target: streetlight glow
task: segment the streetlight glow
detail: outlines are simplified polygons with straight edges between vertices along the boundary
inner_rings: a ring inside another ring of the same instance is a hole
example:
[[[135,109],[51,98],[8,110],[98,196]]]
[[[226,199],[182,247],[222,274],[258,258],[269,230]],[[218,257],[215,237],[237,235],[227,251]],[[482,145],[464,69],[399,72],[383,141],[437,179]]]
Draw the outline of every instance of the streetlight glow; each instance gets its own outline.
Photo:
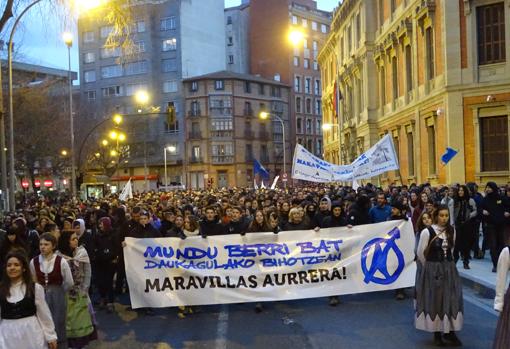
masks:
[[[269,118],[269,113],[264,111],[262,111],[261,113],[260,111],[259,117],[260,119],[265,120]]]
[[[328,131],[332,129],[334,125],[332,124],[330,124],[326,123],[322,125],[322,130],[327,131]]]
[[[118,137],[119,136],[117,132],[116,131],[112,131],[109,133],[109,137],[113,140],[116,140]]]
[[[72,33],[68,32],[64,32],[62,36],[64,42],[67,46],[71,47],[73,42],[73,37]]]
[[[111,150],[110,153],[111,156],[114,157],[118,155],[116,154],[118,154],[116,150]]]
[[[95,153],[95,157],[99,158],[101,155],[100,153]]]
[[[101,143],[103,146],[107,146],[108,145],[108,141],[105,139],[104,140],[103,139]]]
[[[68,154],[67,149],[66,151],[65,149],[61,151],[61,155],[63,156],[67,156]]]
[[[124,133],[120,133],[118,136],[118,140],[122,142],[126,140],[126,135]]]
[[[302,31],[293,29],[295,30],[291,30],[288,36],[289,41],[295,46],[296,46],[304,39],[304,35]]]
[[[104,0],[75,0],[75,3],[80,10],[85,11],[92,10],[102,5],[103,1]]]
[[[135,101],[140,105],[146,105],[149,101],[149,94],[144,90],[140,90],[135,93]]]
[[[113,117],[113,122],[117,125],[121,124],[123,120],[122,115],[118,114],[115,114]]]
[[[170,146],[168,146],[167,149],[170,153],[174,153],[176,151],[176,147],[172,145]]]

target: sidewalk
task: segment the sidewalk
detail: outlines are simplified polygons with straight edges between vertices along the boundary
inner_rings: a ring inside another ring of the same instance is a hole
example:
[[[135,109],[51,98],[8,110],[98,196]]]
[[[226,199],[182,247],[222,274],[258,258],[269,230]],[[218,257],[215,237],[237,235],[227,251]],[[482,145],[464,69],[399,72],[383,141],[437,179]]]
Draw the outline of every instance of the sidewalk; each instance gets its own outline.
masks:
[[[496,278],[496,273],[492,273],[492,263],[489,251],[486,251],[485,258],[483,259],[474,259],[470,260],[470,270],[463,269],[463,265],[461,259],[457,264],[457,268],[464,285],[473,289],[481,296],[485,298],[495,298]]]

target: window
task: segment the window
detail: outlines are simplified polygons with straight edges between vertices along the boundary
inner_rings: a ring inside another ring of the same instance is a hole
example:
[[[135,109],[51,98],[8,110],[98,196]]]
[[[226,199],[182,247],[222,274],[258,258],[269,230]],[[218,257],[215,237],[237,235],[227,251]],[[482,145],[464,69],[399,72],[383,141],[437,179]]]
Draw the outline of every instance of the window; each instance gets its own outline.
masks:
[[[101,67],[101,78],[105,79],[106,78],[118,77],[122,76],[122,67],[119,65],[109,65],[111,66],[107,66]]]
[[[104,26],[100,28],[100,37],[103,38],[107,38],[113,30],[115,28],[112,26]]]
[[[231,36],[230,35],[227,39],[228,46],[232,46],[233,44],[233,37]]]
[[[410,45],[406,45],[405,50],[406,70],[406,91],[408,92],[412,90],[413,89],[412,82],[412,58],[411,47]]]
[[[312,20],[311,25],[312,30],[317,31],[317,22],[313,21]]]
[[[234,57],[233,55],[229,55],[228,58],[228,63],[230,64],[234,64]]]
[[[301,92],[301,78],[298,76],[297,75],[294,79],[294,88],[295,92]]]
[[[84,80],[86,83],[95,82],[96,80],[96,72],[94,70],[90,70],[88,71],[84,71]]]
[[[165,132],[168,133],[178,133],[179,131],[179,123],[177,119],[177,117],[175,121],[173,124],[167,124],[169,123],[165,122]],[[165,111],[166,110],[171,107],[174,107],[175,109],[176,114],[177,116],[178,110],[178,106],[175,102],[171,101],[169,101],[165,107]]]
[[[436,151],[435,146],[436,144],[435,129],[434,125],[429,125],[431,126],[427,126],[428,148],[429,175],[435,175],[436,173]]]
[[[224,90],[224,81],[222,80],[215,80],[215,90]]]
[[[137,53],[141,53],[146,51],[145,46],[145,42],[143,41],[136,41],[138,42],[134,42],[134,52]]]
[[[233,144],[231,143],[224,143],[222,144],[213,144],[212,147],[212,155],[215,156],[220,156],[233,155]]]
[[[190,91],[193,92],[198,91],[198,82],[196,81],[192,81],[190,85]]]
[[[176,29],[176,17],[169,17],[167,18],[162,18],[160,21],[160,30],[163,31]]]
[[[357,49],[358,45],[358,44],[361,38],[361,29],[360,14],[357,14],[356,19],[356,24],[355,31],[356,29],[355,36],[356,34],[355,41],[355,46]]]
[[[249,81],[245,81],[244,86],[244,92],[247,93],[251,93],[251,85]]]
[[[271,96],[274,97],[281,97],[281,88],[278,86],[271,86]]]
[[[305,81],[305,93],[310,94],[311,92],[311,78],[306,78]]]
[[[146,83],[138,83],[134,84],[127,84],[126,86],[125,95],[127,96],[131,96],[135,95],[137,91],[147,91],[147,87],[148,87]]]
[[[106,48],[102,47],[100,52],[101,58],[105,59],[106,58],[118,57],[121,55],[121,51],[120,47]]]
[[[311,103],[311,99],[309,98],[307,98],[305,102],[305,111],[307,114],[311,114],[312,112]]]
[[[252,116],[253,114],[252,105],[251,107],[251,102],[246,101],[244,104],[244,115],[247,116]]]
[[[176,59],[163,59],[162,62],[162,71],[165,72],[173,72],[177,71],[177,63]]]
[[[314,40],[312,43],[312,47],[313,51],[318,51],[318,42]]]
[[[192,101],[190,105],[192,115],[195,116],[196,116],[200,115],[200,103],[197,101]],[[194,123],[192,124],[197,124],[196,128],[197,126],[198,128],[198,123]]]
[[[101,89],[103,97],[109,97],[122,96],[122,90],[121,86],[120,86],[116,85],[118,86],[112,86],[106,87]]]
[[[293,59],[293,63],[295,67],[299,67],[299,63],[300,57],[296,56],[294,56]]]
[[[87,91],[86,90],[85,95],[88,101],[92,101],[96,99],[96,91]]]
[[[127,76],[147,73],[148,69],[147,65],[147,61],[143,60],[145,61],[141,61],[133,62],[125,64],[125,75]]]
[[[322,141],[321,139],[317,139],[316,154],[320,156],[322,156]]]
[[[407,145],[408,171],[408,176],[412,177],[415,174],[414,169],[414,139],[413,134],[414,133],[411,132],[407,133]]]
[[[296,123],[297,133],[302,133],[302,120],[301,118],[297,118],[297,119]]]
[[[307,39],[303,39],[303,48],[306,49],[308,48],[308,40]]]
[[[385,83],[385,71],[384,67],[381,67],[380,69],[379,80],[379,87],[380,107],[383,108],[386,103]]]
[[[347,29],[347,54],[350,55],[352,51],[352,33],[350,25]]]
[[[292,17],[292,23],[293,25],[297,25],[298,23],[298,17],[294,15]]]
[[[319,118],[317,118],[316,121],[316,133],[321,133],[322,129],[322,120]]]
[[[245,160],[248,161],[253,161],[253,151],[252,144],[245,144]]]
[[[434,60],[434,45],[432,28],[428,27],[425,32],[426,48],[426,65],[428,69],[427,72],[427,76],[428,80],[430,80],[434,78],[435,74],[434,69],[435,71]]]
[[[309,69],[310,67],[310,59],[304,59],[303,62],[303,66],[305,69]]]
[[[314,111],[316,115],[321,115],[322,105],[321,106],[321,101],[320,99],[316,99],[315,102],[315,111]]]
[[[296,113],[301,113],[302,111],[302,104],[301,97],[296,97],[296,98],[295,102],[296,101],[295,105],[296,109]]]
[[[135,25],[136,31],[136,32],[140,33],[145,32],[145,21],[143,20],[139,20],[141,21],[136,21]]]
[[[318,63],[315,59],[313,62],[313,69],[316,71],[320,70],[319,69]]]
[[[397,64],[397,60],[395,56],[391,58],[392,66],[392,89],[393,99],[397,99],[399,94],[398,87],[398,77],[397,73],[398,69]]]
[[[328,30],[326,25],[325,24],[321,24],[321,32],[323,33],[327,33]]]
[[[302,21],[302,25],[305,29],[306,28],[308,27],[308,23],[307,19],[303,18]]]
[[[91,63],[95,62],[95,53],[93,52],[88,52],[84,54],[84,63]]]
[[[321,87],[320,80],[316,79],[314,82],[314,91],[315,95],[321,95]]]
[[[232,23],[232,17],[231,16],[227,16],[227,25],[231,25]]]
[[[508,121],[507,116],[498,116],[496,117],[485,117],[480,119],[481,137],[481,171],[509,171],[508,134]]]
[[[170,38],[162,41],[162,51],[166,52],[167,51],[172,51],[176,50],[176,45],[177,41],[176,38]]]
[[[90,43],[95,41],[95,33],[92,31],[87,31],[83,33],[83,39],[84,43]]]
[[[306,147],[308,151],[313,152],[313,141],[312,139],[308,139],[307,142],[307,147]]]
[[[233,123],[232,119],[224,119],[222,120],[213,120],[211,123],[211,129],[214,131],[229,131],[233,130]]]
[[[177,80],[168,80],[170,81],[165,81],[163,84],[163,92],[166,93],[174,93],[178,91],[178,85]]]
[[[192,158],[192,162],[200,159],[200,154],[201,154],[200,150],[200,146],[193,146],[192,148],[192,152],[191,156]]]
[[[503,62],[506,60],[505,28],[504,11],[505,13],[504,2],[483,6],[477,8],[477,19],[478,61],[479,65]]]
[[[258,86],[259,95],[264,95],[265,93],[265,88],[264,84],[259,83]]]

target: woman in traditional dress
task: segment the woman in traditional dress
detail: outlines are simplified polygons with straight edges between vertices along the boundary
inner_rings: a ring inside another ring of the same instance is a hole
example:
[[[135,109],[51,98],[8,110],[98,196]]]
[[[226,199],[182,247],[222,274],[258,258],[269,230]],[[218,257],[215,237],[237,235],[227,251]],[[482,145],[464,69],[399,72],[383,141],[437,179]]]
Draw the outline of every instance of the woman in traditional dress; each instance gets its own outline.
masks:
[[[6,256],[6,266],[2,271],[4,276],[0,286],[0,349],[48,349],[57,349],[57,337],[49,308],[45,300],[44,290],[42,286],[33,282],[26,255],[19,251],[13,251]]]
[[[67,261],[70,267],[74,282],[74,286],[69,291],[66,298],[67,304],[67,312],[66,329],[69,347],[79,349],[83,348],[91,341],[97,339],[97,334],[91,312],[92,306],[88,294],[91,277],[91,268],[89,256],[83,246],[78,246],[78,238],[76,233],[66,231],[61,236],[59,242],[59,252]]]
[[[507,288],[505,294],[505,289],[507,280],[507,276],[510,268],[510,247],[506,246],[501,252],[498,260],[497,269],[496,298],[495,298],[494,307],[500,314],[497,326],[495,339],[493,349],[506,349],[510,348],[510,287]]]
[[[455,236],[454,228],[450,225],[449,208],[442,204],[435,212],[433,226],[424,229],[421,233],[417,251],[417,256],[422,265],[422,270],[416,283],[416,294],[415,325],[417,329],[434,333],[434,343],[438,346],[445,346],[444,339],[454,346],[462,346],[461,342],[457,337],[455,332],[461,330],[463,325],[463,304],[462,287],[459,275],[454,262],[453,255]]]
[[[54,236],[49,233],[44,233],[40,238],[40,255],[33,258],[30,263],[30,269],[37,283],[44,287],[45,294],[45,298],[52,316],[58,338],[58,349],[63,349],[67,348],[66,324],[66,297],[65,293],[73,286],[73,277],[69,266],[66,260],[55,253],[57,242]]]

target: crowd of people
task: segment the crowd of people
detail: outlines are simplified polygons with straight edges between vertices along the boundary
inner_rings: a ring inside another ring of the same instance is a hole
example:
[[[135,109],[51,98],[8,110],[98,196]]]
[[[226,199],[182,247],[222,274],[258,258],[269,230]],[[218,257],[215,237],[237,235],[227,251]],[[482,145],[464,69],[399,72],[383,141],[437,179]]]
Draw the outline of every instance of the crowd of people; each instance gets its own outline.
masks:
[[[495,308],[501,312],[494,348],[510,348],[510,291],[506,290],[506,278],[510,263],[508,244],[510,228],[510,187],[501,187],[490,181],[482,194],[475,183],[434,187],[430,185],[390,186],[382,189],[370,184],[358,188],[336,185],[312,185],[273,190],[241,188],[137,193],[125,203],[114,194],[99,200],[82,201],[33,197],[18,203],[16,212],[4,215],[0,237],[0,264],[2,271],[0,286],[0,348],[82,348],[98,337],[95,311],[113,312],[116,297],[129,291],[125,275],[123,249],[125,237],[142,238],[169,237],[184,239],[191,236],[207,236],[300,230],[319,230],[324,228],[347,227],[399,219],[410,220],[416,235],[416,258],[418,269],[414,294],[416,328],[434,333],[435,345],[463,345],[456,334],[463,326],[462,288],[457,268],[460,259],[463,268],[469,269],[472,258],[483,258],[488,249],[498,280]],[[188,307],[180,307],[177,315],[183,319],[193,310]],[[395,292],[398,300],[407,298],[405,290]],[[330,297],[329,304],[335,307],[339,302],[338,297]],[[255,311],[262,311],[261,303],[257,303]],[[26,330],[37,335],[27,337]],[[151,309],[144,309],[149,316]]]

